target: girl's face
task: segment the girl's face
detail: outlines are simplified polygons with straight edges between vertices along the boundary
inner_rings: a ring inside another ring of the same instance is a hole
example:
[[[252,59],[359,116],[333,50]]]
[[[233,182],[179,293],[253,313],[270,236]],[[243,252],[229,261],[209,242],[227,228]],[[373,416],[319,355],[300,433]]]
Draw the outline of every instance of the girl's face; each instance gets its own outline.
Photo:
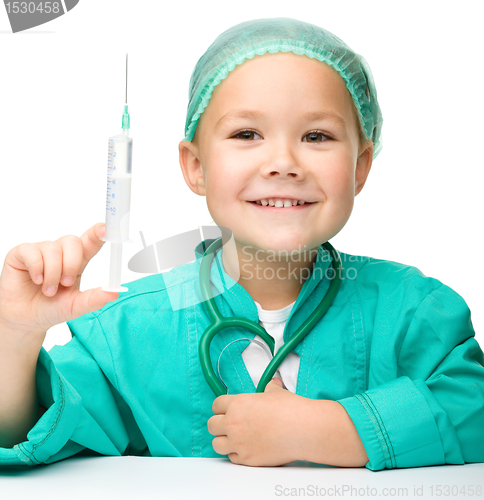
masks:
[[[231,229],[238,246],[249,246],[257,250],[299,252],[317,247],[332,238],[344,227],[352,212],[355,197],[363,187],[372,164],[373,146],[370,140],[361,146],[359,139],[357,115],[350,95],[341,76],[330,66],[303,55],[279,52],[255,57],[238,66],[215,88],[209,103],[198,123],[194,141],[179,143],[180,163],[186,182],[193,191],[207,198],[208,209],[217,225]],[[275,208],[258,205],[253,201],[275,199],[304,200],[306,204],[289,208]]]

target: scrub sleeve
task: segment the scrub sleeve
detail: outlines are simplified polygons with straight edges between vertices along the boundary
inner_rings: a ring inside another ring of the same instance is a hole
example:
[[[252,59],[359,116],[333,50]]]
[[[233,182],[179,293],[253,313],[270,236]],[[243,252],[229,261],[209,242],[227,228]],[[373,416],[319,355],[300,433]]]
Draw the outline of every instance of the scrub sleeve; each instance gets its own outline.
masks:
[[[397,354],[397,378],[372,388],[363,393],[337,401],[344,407],[355,425],[369,459],[366,468],[375,471],[386,469],[453,464],[462,464],[482,461],[482,444],[484,440],[484,355],[475,338],[468,307],[463,299],[449,287],[442,285],[427,295],[422,301],[416,311]]]
[[[39,356],[36,371],[37,389],[40,402],[47,410],[27,435],[27,441],[20,443],[12,448],[0,448],[0,467],[6,465],[28,465],[49,464],[71,456],[87,448],[100,454],[111,456],[121,456],[129,446],[129,435],[123,419],[123,413],[128,421],[130,411],[120,397],[112,382],[115,376],[109,348],[98,318],[95,314],[91,313],[67,323],[73,335],[72,341],[63,346],[54,346],[48,353],[42,346]],[[88,350],[75,335],[77,329],[83,330],[83,336],[89,335],[89,344],[97,346],[96,352],[104,353],[102,359],[94,359]]]

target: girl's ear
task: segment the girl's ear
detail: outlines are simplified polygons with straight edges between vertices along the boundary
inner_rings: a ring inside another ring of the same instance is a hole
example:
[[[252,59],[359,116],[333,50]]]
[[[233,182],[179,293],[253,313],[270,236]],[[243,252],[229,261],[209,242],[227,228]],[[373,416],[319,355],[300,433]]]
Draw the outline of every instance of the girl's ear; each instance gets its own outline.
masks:
[[[198,147],[193,142],[187,141],[181,141],[179,144],[179,161],[183,176],[188,186],[192,191],[201,196],[206,196],[205,187],[205,182],[202,167],[200,160],[200,152]]]
[[[370,140],[366,141],[360,152],[356,163],[355,178],[355,197],[359,194],[363,188],[369,174],[372,164],[374,147],[373,142]]]

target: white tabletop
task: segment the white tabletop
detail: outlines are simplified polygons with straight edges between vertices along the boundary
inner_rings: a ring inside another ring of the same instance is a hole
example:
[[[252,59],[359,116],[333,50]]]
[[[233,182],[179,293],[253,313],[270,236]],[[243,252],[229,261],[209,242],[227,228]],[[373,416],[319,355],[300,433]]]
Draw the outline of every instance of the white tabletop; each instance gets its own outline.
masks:
[[[226,459],[130,457],[74,457],[46,466],[0,468],[0,490],[2,499],[27,498],[38,500],[77,499],[81,500],[166,499],[228,500],[232,499],[317,498],[325,497],[362,498],[384,497],[410,499],[456,498],[469,500],[484,499],[484,463],[459,466],[443,466],[388,470],[374,472],[364,468],[340,468],[300,461],[279,467],[251,467],[235,465]]]

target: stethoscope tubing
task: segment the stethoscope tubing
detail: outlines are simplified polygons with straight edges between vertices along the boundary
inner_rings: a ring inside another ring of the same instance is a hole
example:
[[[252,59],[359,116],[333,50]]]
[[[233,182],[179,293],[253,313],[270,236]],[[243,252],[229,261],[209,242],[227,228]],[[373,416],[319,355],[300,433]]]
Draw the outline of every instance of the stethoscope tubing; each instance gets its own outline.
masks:
[[[215,374],[210,357],[210,345],[216,334],[226,328],[233,327],[245,328],[258,335],[268,344],[273,357],[264,372],[256,388],[256,393],[264,392],[266,385],[271,381],[272,377],[289,353],[293,351],[302,340],[324,315],[328,310],[337,294],[341,284],[341,261],[337,252],[329,242],[322,244],[330,253],[333,259],[332,265],[333,271],[333,276],[329,287],[321,302],[309,317],[296,331],[274,356],[274,340],[264,328],[252,321],[241,317],[235,317],[227,318],[222,316],[219,311],[211,292],[210,283],[210,267],[216,252],[223,244],[223,239],[219,238],[213,242],[205,252],[202,258],[199,277],[202,296],[208,314],[212,322],[202,335],[199,345],[199,356],[202,370],[209,385],[217,397],[228,392]]]

